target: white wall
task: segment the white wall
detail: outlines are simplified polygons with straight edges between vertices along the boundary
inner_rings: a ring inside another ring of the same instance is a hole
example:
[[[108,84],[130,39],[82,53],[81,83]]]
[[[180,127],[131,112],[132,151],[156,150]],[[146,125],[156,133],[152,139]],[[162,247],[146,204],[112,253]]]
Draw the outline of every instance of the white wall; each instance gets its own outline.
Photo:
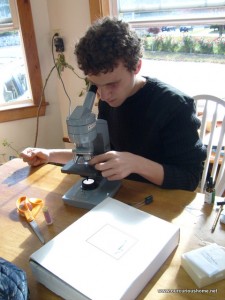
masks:
[[[64,38],[65,52],[65,57],[67,62],[76,68],[76,72],[82,77],[84,76],[76,66],[74,51],[75,44],[79,39],[85,32],[90,25],[89,0],[67,0],[63,1],[59,0],[48,0],[49,15],[51,24],[51,27],[54,32],[59,30],[60,35]],[[64,82],[68,93],[72,101],[72,109],[83,101],[83,98],[79,97],[79,95],[82,89],[85,88],[85,84],[83,80],[79,79],[68,69],[63,72],[62,77]],[[57,84],[57,93],[60,99],[59,103],[60,107],[62,124],[64,136],[67,136],[66,118],[68,114],[69,110],[69,101],[64,92],[61,83],[58,79]]]
[[[46,78],[53,65],[51,50],[51,40],[56,28],[64,39],[65,47],[65,55],[67,62],[76,67],[74,53],[74,44],[84,33],[90,24],[89,4],[89,0],[37,0],[30,0],[31,4],[34,24],[37,44],[42,76],[44,84]],[[67,136],[66,119],[69,109],[69,103],[64,91],[55,71],[51,76],[47,86],[45,94],[46,100],[49,104],[46,110],[46,116],[40,118],[38,143],[37,147],[54,148],[70,147],[74,146],[62,143],[62,137]],[[25,119],[11,122],[0,123],[0,153],[5,153],[5,159],[14,154],[12,150],[1,146],[2,140],[6,138],[11,143],[13,147],[20,151],[26,147],[34,145],[36,118]],[[65,70],[62,76],[68,93],[72,100],[73,109],[82,99],[78,97],[81,90],[84,85],[83,81],[79,79],[69,70]],[[3,162],[3,157],[0,155],[0,162]],[[78,71],[81,76],[83,74]]]

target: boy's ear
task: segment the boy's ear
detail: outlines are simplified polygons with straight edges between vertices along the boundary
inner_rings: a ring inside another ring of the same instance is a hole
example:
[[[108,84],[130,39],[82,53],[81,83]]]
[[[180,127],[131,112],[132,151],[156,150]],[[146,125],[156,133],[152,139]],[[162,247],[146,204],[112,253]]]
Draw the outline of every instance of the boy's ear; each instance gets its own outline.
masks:
[[[134,74],[138,74],[141,68],[142,64],[142,60],[140,58],[137,64],[136,69],[134,72]]]

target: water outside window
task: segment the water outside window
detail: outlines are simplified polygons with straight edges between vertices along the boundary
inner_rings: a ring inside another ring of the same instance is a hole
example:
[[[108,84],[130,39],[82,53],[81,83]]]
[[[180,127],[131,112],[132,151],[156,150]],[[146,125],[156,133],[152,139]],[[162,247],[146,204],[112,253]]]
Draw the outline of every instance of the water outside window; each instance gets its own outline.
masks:
[[[29,82],[26,69],[26,65],[23,53],[23,46],[20,38],[20,34],[19,30],[13,28],[13,24],[12,17],[9,4],[9,0],[0,0],[0,106],[24,102],[31,98],[31,94],[29,86]]]

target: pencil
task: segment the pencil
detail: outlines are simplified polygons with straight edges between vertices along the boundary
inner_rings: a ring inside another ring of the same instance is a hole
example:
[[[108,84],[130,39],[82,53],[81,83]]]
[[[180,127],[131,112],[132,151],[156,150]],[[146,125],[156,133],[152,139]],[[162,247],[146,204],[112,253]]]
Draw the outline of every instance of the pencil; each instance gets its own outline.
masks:
[[[216,217],[215,220],[211,229],[211,233],[213,233],[214,232],[218,222],[220,216],[222,211],[223,211],[223,205],[221,205]]]

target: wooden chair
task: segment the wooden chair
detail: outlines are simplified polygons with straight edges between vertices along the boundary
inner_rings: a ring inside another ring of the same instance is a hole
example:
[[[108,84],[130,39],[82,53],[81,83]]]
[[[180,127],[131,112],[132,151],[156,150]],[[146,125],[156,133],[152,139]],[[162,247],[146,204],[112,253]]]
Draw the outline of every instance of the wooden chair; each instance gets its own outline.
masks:
[[[217,196],[222,196],[225,190],[225,155],[224,151],[225,145],[225,101],[220,98],[211,95],[203,94],[201,95],[197,95],[192,98],[195,100],[197,114],[201,121],[201,126],[199,132],[200,137],[203,143],[207,148],[207,157],[204,163],[204,169],[201,180],[200,185],[200,192],[204,192],[206,181],[208,176],[212,176],[213,180],[215,183],[215,190]]]

